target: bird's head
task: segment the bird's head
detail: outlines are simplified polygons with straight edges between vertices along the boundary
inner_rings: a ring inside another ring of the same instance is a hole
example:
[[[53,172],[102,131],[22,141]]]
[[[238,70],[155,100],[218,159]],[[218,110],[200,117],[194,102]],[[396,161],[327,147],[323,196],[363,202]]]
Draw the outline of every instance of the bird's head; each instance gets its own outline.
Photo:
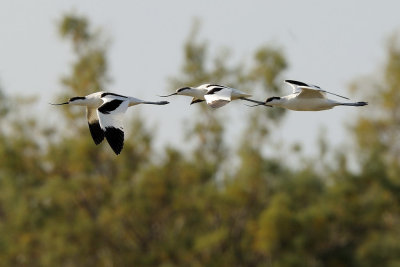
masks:
[[[176,92],[168,95],[158,95],[161,97],[167,97],[175,95],[188,95],[190,96],[189,92],[190,92],[192,88],[188,87],[182,87],[184,88],[177,89]]]
[[[70,103],[68,104],[73,104],[78,105],[83,104],[83,102],[87,99],[84,97],[73,97],[71,98],[70,98],[68,102]]]
[[[191,87],[182,87],[184,88],[180,88],[176,90],[176,94],[178,95],[182,95],[191,96],[190,91],[191,93],[192,89]]]
[[[281,97],[277,97],[273,96],[275,97],[270,97],[266,99],[265,104],[273,105],[274,104],[280,103]]]
[[[86,100],[86,98],[84,97],[74,97],[70,98],[67,102],[52,104],[54,103],[50,103],[50,104],[55,105],[64,105],[68,104],[77,105],[82,105],[84,104],[84,100]]]

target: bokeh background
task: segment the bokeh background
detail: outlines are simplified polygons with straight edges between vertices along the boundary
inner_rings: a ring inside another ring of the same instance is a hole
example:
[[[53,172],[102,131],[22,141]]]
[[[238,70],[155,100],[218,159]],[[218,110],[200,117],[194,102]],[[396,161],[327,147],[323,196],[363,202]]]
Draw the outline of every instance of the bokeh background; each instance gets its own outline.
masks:
[[[400,51],[398,10],[400,5],[397,1],[337,1],[326,3],[319,1],[169,1],[62,1],[0,1],[0,265],[5,266],[386,266],[400,266]],[[326,90],[351,97],[355,101],[369,101],[369,106],[361,108],[342,107],[320,112],[296,112],[264,107],[250,108],[239,100],[215,111],[202,104],[191,105],[188,97],[172,97],[168,106],[138,106],[129,109],[126,115],[126,141],[122,154],[116,157],[105,141],[99,146],[94,145],[87,127],[84,108],[50,106],[47,102],[56,102],[102,90],[153,100],[180,87],[205,83],[221,83],[249,92],[257,99],[291,93],[291,88],[283,83],[283,79],[294,79],[319,85]]]

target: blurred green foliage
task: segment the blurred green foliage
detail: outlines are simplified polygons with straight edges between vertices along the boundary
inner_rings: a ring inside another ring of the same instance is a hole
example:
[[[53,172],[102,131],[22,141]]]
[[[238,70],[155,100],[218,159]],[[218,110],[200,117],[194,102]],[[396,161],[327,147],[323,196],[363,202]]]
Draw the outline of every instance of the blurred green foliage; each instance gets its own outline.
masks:
[[[16,115],[24,111],[24,107],[9,104],[13,99],[1,92],[0,99],[0,266],[378,266],[400,266],[400,90],[400,47],[393,38],[388,47],[386,64],[379,78],[372,76],[367,84],[380,84],[377,88],[366,89],[362,81],[354,86],[371,95],[368,115],[360,116],[350,129],[359,170],[354,172],[347,167],[348,154],[338,154],[323,173],[309,166],[294,170],[276,158],[263,155],[261,144],[270,142],[268,125],[279,123],[285,113],[279,109],[254,109],[248,112],[248,124],[243,134],[242,143],[233,151],[224,143],[225,121],[199,103],[199,117],[187,127],[188,134],[196,144],[191,151],[182,151],[176,147],[165,147],[160,155],[153,150],[153,135],[139,115],[128,123],[133,126],[122,153],[117,158],[106,145],[95,146],[89,134],[82,109],[62,108],[63,128],[43,126],[34,119]],[[211,81],[220,82],[245,90],[252,89],[278,93],[282,73],[288,64],[280,48],[266,46],[256,50],[249,67],[242,63],[233,66],[228,60],[229,51],[223,51],[210,60],[207,43],[197,41],[196,26],[185,43],[182,72],[171,83],[171,88],[179,84],[193,85]],[[89,26],[87,18],[67,14],[60,23],[60,34],[73,45],[76,57],[71,73],[62,79],[66,96],[86,94],[103,88],[108,84],[107,45]],[[237,155],[237,167],[233,168],[229,152]],[[324,154],[331,152],[322,139],[320,143]]]

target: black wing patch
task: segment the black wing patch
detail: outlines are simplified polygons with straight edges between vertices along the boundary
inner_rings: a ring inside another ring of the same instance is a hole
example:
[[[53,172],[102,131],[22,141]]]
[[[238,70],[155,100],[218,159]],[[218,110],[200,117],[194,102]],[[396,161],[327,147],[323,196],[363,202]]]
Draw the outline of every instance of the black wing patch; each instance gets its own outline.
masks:
[[[106,127],[105,134],[105,136],[110,146],[117,155],[121,153],[124,143],[124,132],[120,129],[112,127]]]
[[[222,87],[216,87],[207,92],[207,95],[211,95],[216,93],[217,92],[223,90],[221,89],[225,89]]]
[[[291,80],[285,80],[285,82],[296,85],[301,86],[310,86],[307,84],[299,81]]]
[[[98,108],[98,111],[104,114],[108,114],[118,108],[123,101],[124,100],[120,100],[116,99],[109,102],[103,104],[103,105]]]
[[[113,93],[107,92],[101,94],[101,98],[106,96],[109,95],[120,97],[124,98],[128,98],[128,97],[121,95]]]
[[[104,137],[104,132],[101,128],[98,120],[97,120],[90,123],[88,123],[90,132],[93,139],[96,145],[100,144],[103,141]]]
[[[193,99],[195,100],[191,100],[193,101],[189,104],[191,105],[197,103],[199,103],[204,101],[206,100],[197,99]]]

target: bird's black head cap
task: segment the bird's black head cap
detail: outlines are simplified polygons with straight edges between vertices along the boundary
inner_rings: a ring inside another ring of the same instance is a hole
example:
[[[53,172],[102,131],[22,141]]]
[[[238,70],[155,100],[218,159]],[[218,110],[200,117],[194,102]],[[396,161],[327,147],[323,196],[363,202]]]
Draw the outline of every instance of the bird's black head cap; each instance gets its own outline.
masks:
[[[177,91],[177,93],[181,92],[185,90],[192,89],[189,87],[182,87],[184,88],[177,89],[176,93]]]
[[[69,102],[72,102],[76,100],[83,100],[87,98],[84,97],[73,97],[69,99]]]
[[[278,100],[282,99],[279,97],[270,97],[265,101],[266,103],[270,102],[275,99]]]

